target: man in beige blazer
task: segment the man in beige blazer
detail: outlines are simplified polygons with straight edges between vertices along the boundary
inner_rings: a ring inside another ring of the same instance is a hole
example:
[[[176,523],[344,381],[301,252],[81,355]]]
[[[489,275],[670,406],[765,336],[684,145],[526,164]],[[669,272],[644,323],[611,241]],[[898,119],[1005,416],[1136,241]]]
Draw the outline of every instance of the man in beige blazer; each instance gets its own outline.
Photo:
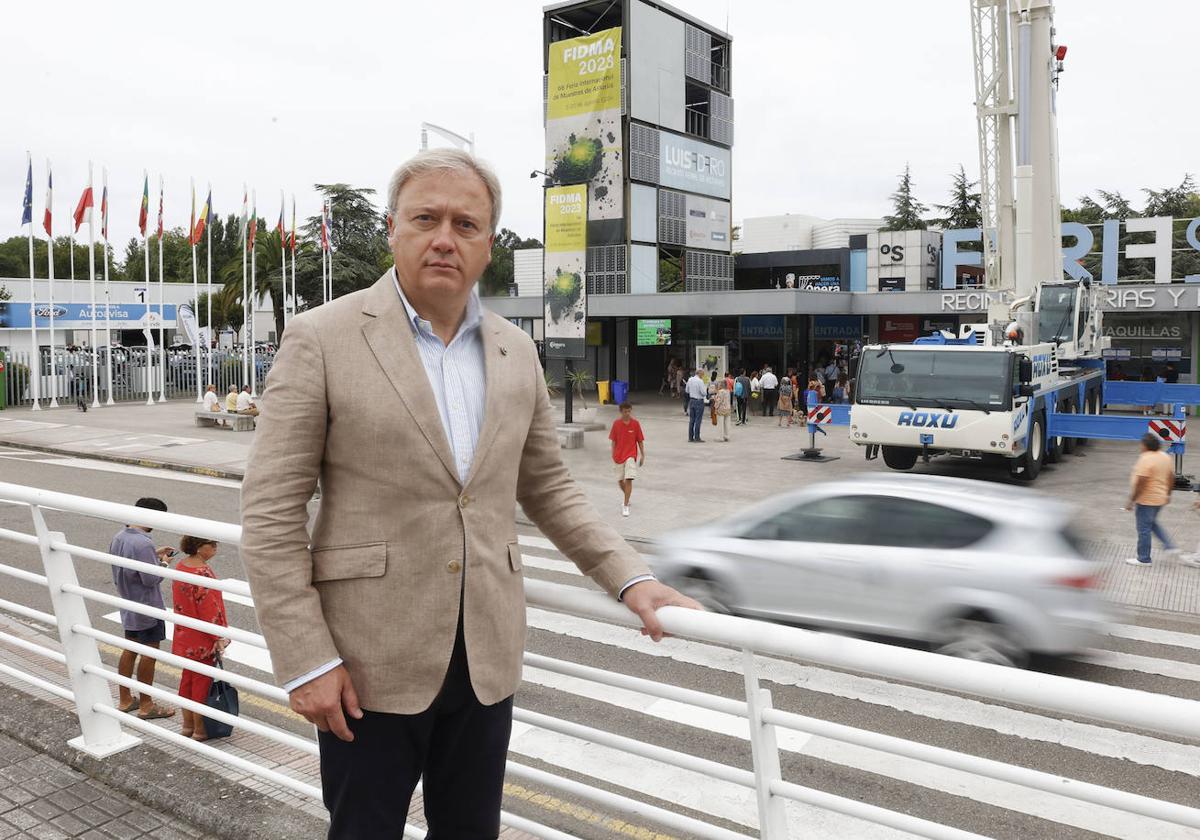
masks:
[[[662,638],[654,610],[668,604],[695,607],[695,603],[653,579],[634,551],[598,515],[564,468],[535,344],[518,327],[481,308],[474,286],[488,263],[500,208],[500,187],[492,171],[461,151],[422,152],[397,170],[388,189],[388,234],[396,267],[371,286],[292,319],[267,384],[242,494],[243,556],[277,679],[290,693],[291,707],[318,726],[324,799],[331,814],[330,839],[400,837],[414,786],[422,775],[429,840],[496,837],[513,700],[521,675],[525,614],[521,555],[515,529],[515,503],[581,570],[642,618],[644,634]],[[307,506],[319,482],[323,495],[310,537]]]

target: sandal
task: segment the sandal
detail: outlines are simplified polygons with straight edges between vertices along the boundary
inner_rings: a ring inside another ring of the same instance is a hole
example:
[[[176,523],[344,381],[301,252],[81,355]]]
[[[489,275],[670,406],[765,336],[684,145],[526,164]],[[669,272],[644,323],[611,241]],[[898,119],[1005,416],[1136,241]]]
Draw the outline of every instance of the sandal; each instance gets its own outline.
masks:
[[[145,720],[163,719],[172,717],[175,713],[175,709],[167,709],[154,704],[146,712],[140,711],[136,714],[140,719]]]
[[[139,701],[135,699],[125,706],[118,706],[118,710],[123,713],[135,713],[139,707]]]

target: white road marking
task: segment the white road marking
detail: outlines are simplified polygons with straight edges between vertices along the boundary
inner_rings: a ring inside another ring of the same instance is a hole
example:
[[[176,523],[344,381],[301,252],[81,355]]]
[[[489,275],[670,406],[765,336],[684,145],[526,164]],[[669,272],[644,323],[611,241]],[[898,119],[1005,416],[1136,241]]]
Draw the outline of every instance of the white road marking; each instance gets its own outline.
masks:
[[[231,489],[240,489],[241,481],[199,475],[176,470],[120,464],[104,461],[99,461],[82,458],[53,458],[37,462],[43,464],[95,471],[120,473],[124,475],[201,484]]]
[[[567,561],[522,553],[522,560],[524,565],[534,568],[582,577],[582,573],[575,564]]]
[[[540,536],[520,534],[518,537],[519,544],[546,550],[557,551],[557,547],[549,540]]]
[[[780,749],[875,774],[1013,811],[1109,836],[1139,840],[1152,836],[1160,840],[1183,840],[1194,835],[1188,830],[1158,821],[989,778],[789,729],[778,728],[776,737]],[[526,666],[523,676],[525,681],[666,721],[749,741],[748,723],[744,718]]]
[[[226,659],[249,667],[264,672],[269,675],[273,674],[272,662],[268,651],[241,642],[233,641],[228,646],[223,654]],[[112,612],[104,615],[105,619],[115,623],[121,624],[120,612]],[[166,635],[167,641],[172,641],[174,625],[168,622],[166,628]],[[229,598],[231,593],[224,593]]]
[[[632,790],[636,794],[649,794],[677,805],[755,829],[758,825],[756,797],[752,789],[596,744],[514,721],[510,751]],[[787,802],[789,835],[817,840],[841,840],[848,837],[864,840],[907,840],[912,835],[814,807]]]
[[[1113,626],[1109,634],[1113,636],[1162,645],[1200,650],[1200,635],[1185,633],[1135,625],[1118,624]]]
[[[1116,651],[1092,650],[1081,656],[1072,657],[1078,661],[1116,669],[1133,671],[1190,681],[1200,682],[1200,665],[1167,659],[1159,659]]]
[[[1003,734],[1072,748],[1091,753],[1193,775],[1200,764],[1200,748],[1095,725],[1043,716],[969,698],[760,656],[755,658],[763,680],[886,707],[937,720],[961,723]],[[632,629],[530,607],[527,614],[530,627],[643,654],[741,675],[741,652],[711,645],[672,638],[655,644]]]

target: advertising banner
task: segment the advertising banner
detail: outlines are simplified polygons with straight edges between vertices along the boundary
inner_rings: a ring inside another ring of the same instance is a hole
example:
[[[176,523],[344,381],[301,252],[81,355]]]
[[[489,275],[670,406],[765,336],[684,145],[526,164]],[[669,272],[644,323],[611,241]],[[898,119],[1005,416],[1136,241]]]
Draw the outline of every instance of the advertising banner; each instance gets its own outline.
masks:
[[[702,380],[707,384],[716,376],[722,375],[724,371],[728,369],[727,354],[727,348],[721,345],[705,346],[695,346],[695,367]]]
[[[549,48],[546,131],[546,171],[561,184],[587,184],[590,188],[587,218],[594,220],[623,219],[623,179],[621,105],[621,27],[616,27],[589,35],[552,43]]]
[[[666,186],[728,200],[731,196],[731,159],[729,150],[693,139],[659,130],[659,185]]]
[[[671,334],[672,324],[671,319],[638,319],[636,327],[636,338],[637,346],[662,346],[671,344]]]
[[[581,359],[586,357],[586,290],[585,273],[586,265],[588,188],[586,184],[571,185],[546,189],[544,275],[543,294],[545,335],[544,342],[546,358]]]
[[[686,243],[688,247],[729,252],[731,248],[730,202],[686,194]]]
[[[131,329],[151,326],[155,328],[159,327],[159,308],[157,304],[134,303],[107,304],[107,316],[113,329]],[[83,329],[92,327],[92,308],[90,304],[63,303],[53,304],[55,329]],[[28,302],[0,302],[0,328],[30,329],[30,307]],[[51,303],[36,303],[35,308],[36,324],[38,328],[50,328]],[[165,304],[162,327],[175,328],[176,304]],[[96,304],[96,325],[103,327],[106,322],[105,304]]]

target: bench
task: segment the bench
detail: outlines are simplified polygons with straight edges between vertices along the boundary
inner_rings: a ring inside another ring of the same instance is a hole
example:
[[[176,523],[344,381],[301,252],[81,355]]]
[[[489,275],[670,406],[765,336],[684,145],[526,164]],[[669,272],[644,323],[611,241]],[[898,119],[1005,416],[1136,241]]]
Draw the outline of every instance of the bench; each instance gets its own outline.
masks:
[[[224,421],[224,425],[231,426],[236,431],[253,431],[255,427],[255,416],[224,412],[215,412],[202,408],[197,408],[194,414],[196,426],[217,426],[219,421]]]
[[[556,431],[561,449],[576,449],[584,447],[584,429],[581,427],[564,424],[557,426]]]

